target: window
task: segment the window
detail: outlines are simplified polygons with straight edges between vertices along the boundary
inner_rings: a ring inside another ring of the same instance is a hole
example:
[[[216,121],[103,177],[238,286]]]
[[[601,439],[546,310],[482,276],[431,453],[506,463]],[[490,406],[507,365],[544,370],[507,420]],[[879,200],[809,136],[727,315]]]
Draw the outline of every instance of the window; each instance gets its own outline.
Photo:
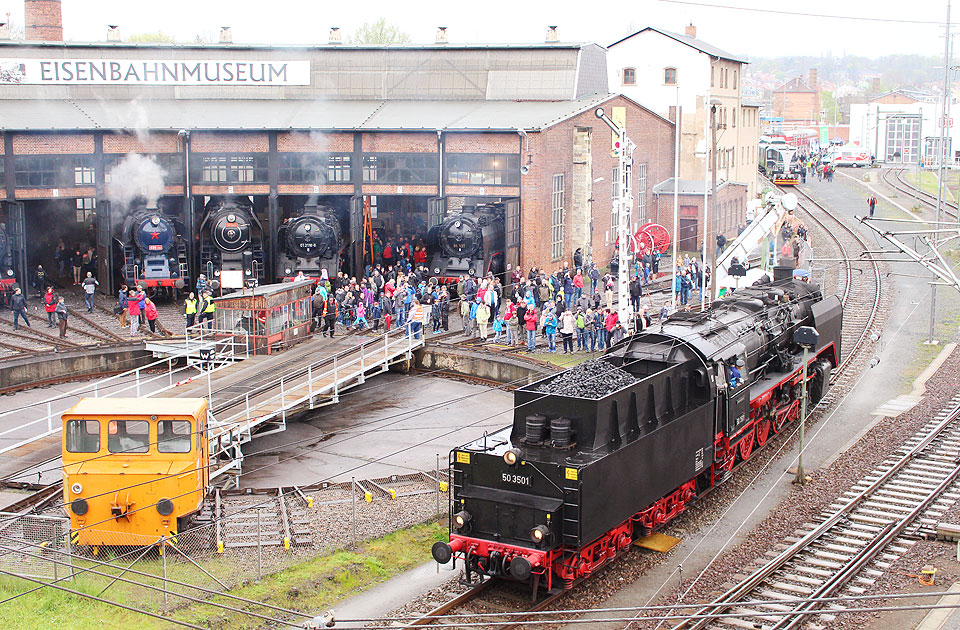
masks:
[[[95,198],[78,198],[76,201],[77,214],[76,215],[78,223],[85,223],[90,219],[95,216],[95,212],[96,202]]]
[[[91,164],[85,160],[82,162],[75,164],[73,168],[74,172],[74,185],[91,185],[95,184],[95,170]]]
[[[100,423],[96,420],[69,420],[66,425],[65,436],[65,444],[67,452],[76,453],[94,453],[99,451],[100,447]]]
[[[57,183],[57,159],[50,157],[23,157],[17,156],[15,160],[15,182],[18,187],[55,187]]]
[[[735,128],[737,125],[737,111],[738,111],[735,107],[732,111],[732,126]]]
[[[298,154],[278,154],[279,178],[279,183],[306,184],[320,184],[330,182],[349,182],[351,178],[351,159],[350,155]]]
[[[446,158],[447,184],[492,185],[519,186],[520,180],[519,154],[447,154]]]
[[[191,449],[191,425],[190,421],[184,420],[160,420],[157,425],[157,451],[163,453],[188,453]]]
[[[184,184],[184,159],[182,154],[174,153],[169,154],[163,154],[145,155],[157,163],[164,172],[163,177],[165,184],[169,185]],[[113,179],[112,173],[113,169],[125,159],[126,155],[108,155],[104,155],[104,180],[107,184],[112,183]]]
[[[710,87],[715,87],[715,72],[716,68],[713,66],[711,66],[710,83]]]
[[[201,155],[198,160],[200,164],[199,175],[199,180],[206,183],[264,183],[268,182],[267,169],[267,157],[263,155]]]
[[[885,139],[886,145],[885,160],[889,162],[914,163],[919,162],[920,138],[920,121],[918,116],[912,115],[899,115],[887,117]]]
[[[737,76],[737,72],[738,71],[734,70],[733,77],[733,83],[732,87],[735,91],[737,88],[738,79]]]
[[[677,81],[677,69],[673,67],[665,67],[664,70],[664,83],[667,85],[676,85]]]
[[[439,180],[439,159],[437,154],[415,154],[379,154],[363,156],[363,181],[373,183],[402,184],[423,184],[436,185]]]
[[[108,427],[108,450],[112,453],[146,453],[149,448],[149,422],[145,420],[110,420]]]
[[[622,81],[623,85],[636,85],[636,72],[635,68],[623,68],[622,73]]]
[[[636,195],[638,202],[638,216],[639,224],[645,223],[646,214],[647,180],[647,164],[635,164],[637,176],[637,188]]]
[[[558,260],[562,258],[563,254],[563,227],[564,179],[564,174],[553,174],[552,195],[552,218],[551,241],[551,255],[553,260]]]
[[[519,247],[520,243],[520,204],[518,199],[517,201],[507,202],[505,210],[505,238],[507,247]]]

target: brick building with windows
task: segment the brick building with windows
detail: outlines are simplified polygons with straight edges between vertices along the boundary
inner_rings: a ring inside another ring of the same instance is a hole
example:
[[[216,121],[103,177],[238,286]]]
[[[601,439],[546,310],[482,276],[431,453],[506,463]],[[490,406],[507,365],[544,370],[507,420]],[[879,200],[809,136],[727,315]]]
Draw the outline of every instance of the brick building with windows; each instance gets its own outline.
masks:
[[[21,273],[39,263],[50,266],[57,241],[95,243],[100,253],[100,278],[114,279],[113,243],[125,209],[110,206],[111,170],[131,152],[153,157],[164,170],[162,208],[184,223],[196,273],[198,232],[207,199],[213,196],[247,196],[264,228],[268,278],[280,275],[272,268],[279,226],[312,199],[340,210],[345,218],[348,271],[359,271],[364,200],[371,206],[373,227],[385,234],[422,235],[448,213],[470,204],[503,203],[506,214],[505,259],[511,265],[550,267],[581,248],[603,267],[613,254],[611,208],[618,178],[610,130],[593,113],[601,105],[625,126],[635,145],[633,224],[646,222],[655,184],[672,174],[674,124],[624,96],[607,93],[605,49],[594,44],[560,44],[552,31],[543,45],[450,45],[442,28],[434,45],[377,47],[343,45],[335,28],[328,44],[305,47],[254,46],[224,42],[208,45],[122,44],[113,28],[106,43],[51,42],[55,0],[30,0],[27,4],[27,42],[0,41],[0,118],[3,122],[0,150],[0,180],[5,184],[2,218],[21,247]],[[31,29],[31,10],[46,15],[43,33]]]

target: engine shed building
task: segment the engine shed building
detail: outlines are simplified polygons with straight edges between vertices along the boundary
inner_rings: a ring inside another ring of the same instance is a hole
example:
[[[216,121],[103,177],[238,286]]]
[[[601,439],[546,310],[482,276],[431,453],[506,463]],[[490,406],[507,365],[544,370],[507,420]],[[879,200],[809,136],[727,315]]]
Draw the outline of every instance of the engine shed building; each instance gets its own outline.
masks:
[[[55,0],[32,0],[27,3],[27,41],[0,41],[0,180],[5,186],[0,217],[15,242],[18,276],[41,264],[50,271],[57,242],[96,246],[102,290],[114,292],[118,263],[113,245],[125,211],[110,199],[113,169],[129,152],[152,156],[165,172],[160,206],[184,222],[193,276],[201,272],[198,238],[206,200],[213,196],[249,196],[264,230],[268,279],[283,275],[273,264],[279,226],[310,200],[339,209],[346,218],[347,270],[360,271],[365,199],[375,228],[388,235],[420,234],[463,206],[495,202],[505,205],[505,261],[511,265],[551,267],[580,249],[603,267],[614,251],[612,204],[619,175],[612,133],[593,113],[601,106],[625,127],[634,143],[633,224],[646,222],[654,200],[653,185],[672,175],[674,123],[627,98],[607,92],[605,49],[594,44],[547,43],[532,45],[465,46],[446,43],[442,29],[435,45],[377,47],[341,45],[335,28],[327,45],[291,47],[234,44],[190,45],[129,44],[117,41],[78,43],[49,40],[59,32],[49,24],[32,33],[30,12],[43,9],[48,23]]]

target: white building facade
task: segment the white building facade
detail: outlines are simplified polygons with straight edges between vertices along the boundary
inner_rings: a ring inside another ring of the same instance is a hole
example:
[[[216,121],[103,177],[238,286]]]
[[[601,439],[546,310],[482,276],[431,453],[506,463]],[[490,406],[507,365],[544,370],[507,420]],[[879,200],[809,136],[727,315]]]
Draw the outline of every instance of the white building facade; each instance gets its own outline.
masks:
[[[942,129],[941,117],[942,101],[887,102],[881,97],[870,102],[850,105],[850,140],[870,152],[879,161],[890,164],[918,165],[922,158],[924,164],[936,164]],[[948,160],[955,163],[960,161],[960,127],[952,123],[957,119],[952,116],[947,119],[946,134],[946,153]],[[954,98],[950,108],[960,114],[954,104]]]
[[[708,104],[711,99],[719,100],[717,115],[717,183],[726,181],[747,184],[749,199],[756,195],[757,158],[759,134],[759,109],[757,105],[743,102],[741,87],[745,59],[723,51],[696,38],[696,29],[691,24],[683,35],[651,27],[645,28],[609,46],[607,57],[610,90],[620,92],[663,116],[673,119],[678,105],[680,110],[679,127],[681,135],[680,160],[680,179],[702,181],[707,177],[704,161],[710,148],[710,139],[707,134],[709,113]]]

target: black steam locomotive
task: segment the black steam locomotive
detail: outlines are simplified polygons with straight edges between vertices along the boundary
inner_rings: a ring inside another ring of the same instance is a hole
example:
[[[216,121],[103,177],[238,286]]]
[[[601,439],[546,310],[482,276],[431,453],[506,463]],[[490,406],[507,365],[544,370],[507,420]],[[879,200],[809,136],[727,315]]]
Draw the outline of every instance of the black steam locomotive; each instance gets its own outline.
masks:
[[[309,203],[304,206],[299,215],[280,226],[278,233],[278,238],[280,245],[277,255],[277,272],[281,280],[293,280],[301,271],[307,278],[320,279],[322,270],[326,270],[328,277],[336,277],[340,267],[342,249],[344,244],[340,219],[335,208]]]
[[[664,525],[709,488],[728,479],[734,467],[800,415],[802,370],[801,350],[792,340],[799,326],[815,326],[820,337],[808,360],[808,402],[817,403],[827,391],[831,370],[839,360],[842,309],[837,297],[824,298],[816,285],[790,278],[754,285],[716,302],[707,312],[674,314],[660,326],[627,338],[601,358],[516,390],[513,426],[451,451],[452,486],[449,542],[437,542],[432,549],[436,561],[446,563],[453,557],[464,560],[465,581],[473,582],[485,575],[531,582],[535,591],[540,585],[568,587],[629,548],[632,541]]]
[[[157,207],[149,207],[143,203],[132,206],[124,221],[119,239],[124,258],[123,269],[124,282],[130,286],[142,285],[152,293],[162,290],[171,291],[190,285],[189,271],[183,223],[165,214]]]
[[[432,272],[444,282],[456,282],[461,274],[483,276],[488,272],[498,275],[504,272],[504,208],[502,204],[464,206],[461,212],[445,217],[441,224],[430,229],[427,236],[427,245],[431,253],[430,266]]]
[[[254,211],[252,202],[246,197],[212,197],[205,206],[204,218],[200,228],[201,250],[201,266],[214,289],[222,284],[228,288],[239,288],[258,285],[264,278],[263,228]]]
[[[4,225],[0,223],[0,302],[4,305],[8,304],[9,296],[17,283],[12,254],[12,245],[11,240],[7,233]]]

